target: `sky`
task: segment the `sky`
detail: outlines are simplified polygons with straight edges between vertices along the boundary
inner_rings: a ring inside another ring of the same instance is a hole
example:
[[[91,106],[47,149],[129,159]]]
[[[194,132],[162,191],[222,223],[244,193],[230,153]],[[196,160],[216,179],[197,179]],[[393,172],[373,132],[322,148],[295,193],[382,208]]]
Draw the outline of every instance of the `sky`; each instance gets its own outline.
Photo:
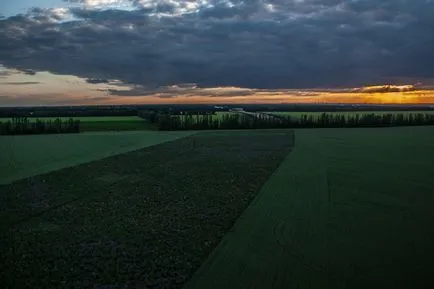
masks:
[[[434,103],[434,35],[431,30],[434,25],[434,0],[179,0],[1,0],[0,5],[0,106],[159,103]],[[391,89],[383,86],[365,90],[364,87],[384,84],[413,85],[410,89]]]

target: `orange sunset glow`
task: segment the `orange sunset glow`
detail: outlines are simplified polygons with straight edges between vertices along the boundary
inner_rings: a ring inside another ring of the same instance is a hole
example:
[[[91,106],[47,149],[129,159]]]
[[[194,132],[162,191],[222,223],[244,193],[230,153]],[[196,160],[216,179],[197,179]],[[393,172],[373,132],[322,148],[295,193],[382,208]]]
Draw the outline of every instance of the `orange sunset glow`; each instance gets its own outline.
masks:
[[[174,95],[169,98],[163,97],[161,98],[159,94],[140,97],[115,97],[108,101],[112,104],[132,103],[149,104],[154,104],[158,103],[171,104],[188,104],[199,103],[204,104],[208,103],[217,104],[232,103],[236,104],[251,103],[289,104],[294,103],[322,103],[365,104],[430,104],[434,103],[434,90],[404,90],[397,92],[373,92],[369,93],[363,92],[349,92],[317,91],[302,91],[284,90],[271,92],[256,90],[251,94],[247,95],[242,95],[244,89],[238,88],[239,89],[232,88],[230,96],[221,95],[217,96],[211,95],[195,95],[193,91],[187,95]],[[240,90],[240,94],[236,96],[236,90]],[[406,89],[410,86],[401,86]],[[225,88],[218,88],[223,90]]]
[[[311,103],[374,104],[434,104],[434,90],[432,86],[419,84],[393,85],[392,84],[365,86],[357,88],[337,89],[276,89],[272,90],[231,87],[200,88],[194,85],[174,85],[154,91],[146,91],[125,85],[118,81],[113,81],[109,83],[95,84],[86,82],[86,80],[75,76],[65,75],[57,75],[46,72],[39,72],[33,75],[28,75],[15,70],[8,70],[8,75],[0,79],[0,106],[54,105],[91,105],[152,104],[219,104],[268,103],[272,104]]]

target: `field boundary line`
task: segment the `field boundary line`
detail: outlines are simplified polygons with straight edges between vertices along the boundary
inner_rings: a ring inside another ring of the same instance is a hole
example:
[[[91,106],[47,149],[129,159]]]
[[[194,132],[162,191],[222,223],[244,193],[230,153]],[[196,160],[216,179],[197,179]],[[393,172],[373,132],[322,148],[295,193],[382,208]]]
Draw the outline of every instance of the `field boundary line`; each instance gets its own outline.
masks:
[[[184,289],[251,288],[251,289],[278,288],[324,288],[328,284],[326,256],[324,250],[327,246],[326,234],[328,218],[327,206],[328,200],[325,171],[324,154],[316,149],[320,141],[314,133],[303,131],[296,131],[294,148],[290,154],[285,157],[281,164],[273,173],[262,187],[260,192],[254,199],[202,265],[185,285]],[[307,278],[307,276],[316,276],[319,278]]]
[[[197,134],[197,132],[192,132],[192,133],[184,135],[178,138],[173,139],[148,145],[133,146],[131,149],[117,153],[111,154],[111,151],[115,150],[115,147],[111,148],[102,157],[81,162],[70,165],[67,165],[59,168],[49,169],[44,172],[35,174],[28,173],[28,176],[20,178],[8,177],[9,181],[4,181],[0,180],[0,186],[7,186],[25,179],[42,176],[43,175],[57,171],[89,163],[124,154],[155,146],[173,141],[180,140],[187,137]],[[56,161],[58,162],[49,163],[39,167],[38,170],[44,170],[44,168],[49,168],[54,165],[62,161]],[[80,133],[83,135],[104,135],[108,132],[103,132],[95,134],[92,132],[88,133]],[[143,133],[143,131],[137,131],[137,134]],[[31,172],[36,170],[28,170],[27,172]],[[123,135],[125,132],[118,132]],[[133,132],[128,132],[129,134]]]
[[[7,231],[11,229],[16,226],[29,221],[42,215],[66,205],[85,199],[89,197],[95,196],[101,190],[96,190],[89,193],[83,194],[77,197],[64,202],[53,206],[38,212],[25,217],[25,218],[17,220],[16,222],[11,223],[2,230]],[[187,135],[187,136],[166,142],[152,145],[147,147],[143,147],[143,148],[107,157],[108,158],[115,157],[126,154],[132,153],[138,151],[142,149],[148,149],[160,145],[177,141],[183,139],[189,138],[192,135]],[[171,159],[174,160],[181,158],[184,154],[193,149],[182,151],[183,152],[179,154],[174,158]],[[116,186],[121,183],[125,179],[121,179],[111,183],[110,187]],[[150,171],[162,165],[159,165],[148,168],[146,171]],[[105,158],[93,161],[87,163],[102,161],[107,158]],[[44,174],[36,176],[29,177],[31,178],[43,176]],[[62,170],[72,168],[70,167],[60,169]],[[13,185],[12,183],[8,185]]]
[[[292,132],[291,137],[293,146],[289,149],[287,154],[282,160],[280,164],[272,173],[267,180],[263,185],[258,193],[243,212],[234,222],[231,227],[223,237],[217,245],[210,253],[206,259],[199,268],[195,271],[191,277],[187,282],[182,288],[187,289],[199,288],[198,284],[204,282],[200,282],[202,272],[209,272],[211,267],[216,260],[221,259],[217,257],[224,255],[222,252],[228,246],[230,239],[236,235],[236,229],[240,223],[244,222],[246,215],[250,210],[254,210],[255,206],[264,198],[268,197],[269,193],[266,188],[270,185],[269,180],[279,174],[286,167],[285,163],[288,159],[293,158],[293,156],[297,151],[297,139],[295,130],[291,130]],[[235,287],[238,288],[248,288],[246,287]],[[216,284],[213,288],[218,288]],[[222,288],[228,288],[226,287],[219,287]],[[222,275],[221,278],[225,278]],[[208,287],[201,287],[206,288]]]

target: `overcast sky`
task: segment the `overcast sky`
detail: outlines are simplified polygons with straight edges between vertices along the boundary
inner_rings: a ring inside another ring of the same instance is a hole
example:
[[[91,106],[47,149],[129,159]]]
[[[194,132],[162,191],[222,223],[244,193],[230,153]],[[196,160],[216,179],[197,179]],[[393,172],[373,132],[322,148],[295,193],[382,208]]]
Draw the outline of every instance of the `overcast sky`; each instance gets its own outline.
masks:
[[[188,95],[190,102],[201,96],[247,101],[259,96],[286,95],[298,101],[305,97],[299,90],[310,88],[347,88],[386,83],[415,83],[434,84],[434,1],[428,0],[172,0],[0,0],[0,105],[51,103],[152,102],[175,100],[180,101]]]

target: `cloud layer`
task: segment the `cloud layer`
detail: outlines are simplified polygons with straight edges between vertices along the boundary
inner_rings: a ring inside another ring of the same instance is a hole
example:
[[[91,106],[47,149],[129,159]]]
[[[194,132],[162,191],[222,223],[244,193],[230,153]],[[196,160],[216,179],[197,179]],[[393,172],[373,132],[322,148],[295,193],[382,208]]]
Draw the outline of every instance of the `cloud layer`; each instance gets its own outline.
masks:
[[[74,5],[69,8],[44,9],[34,8],[25,15],[19,15],[0,20],[0,65],[33,73],[37,71],[49,71],[56,74],[65,74],[88,78],[90,83],[105,83],[114,79],[140,88],[132,92],[154,90],[187,83],[195,83],[199,87],[214,87],[227,86],[262,89],[361,86],[368,84],[382,83],[397,79],[434,78],[434,36],[431,29],[434,25],[434,0],[351,0],[347,1],[331,0],[167,0],[68,0]]]

